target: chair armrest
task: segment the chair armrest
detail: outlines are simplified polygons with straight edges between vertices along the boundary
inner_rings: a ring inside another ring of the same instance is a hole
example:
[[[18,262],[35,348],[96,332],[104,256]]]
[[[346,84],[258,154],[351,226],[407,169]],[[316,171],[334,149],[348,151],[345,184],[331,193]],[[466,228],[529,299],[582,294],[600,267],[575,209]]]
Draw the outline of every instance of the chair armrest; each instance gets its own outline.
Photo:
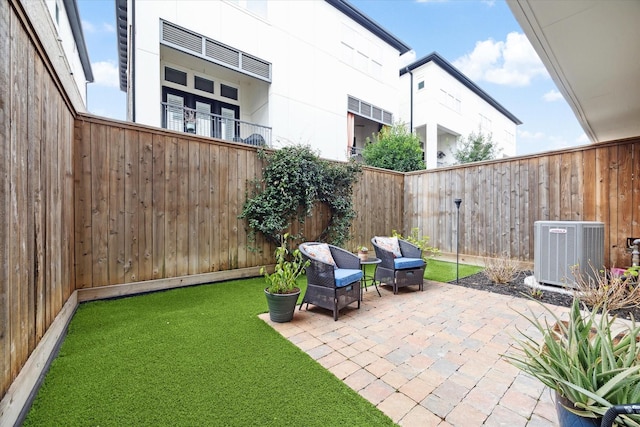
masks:
[[[422,258],[422,250],[418,247],[404,240],[399,240],[399,244],[401,252],[403,257],[414,258]]]

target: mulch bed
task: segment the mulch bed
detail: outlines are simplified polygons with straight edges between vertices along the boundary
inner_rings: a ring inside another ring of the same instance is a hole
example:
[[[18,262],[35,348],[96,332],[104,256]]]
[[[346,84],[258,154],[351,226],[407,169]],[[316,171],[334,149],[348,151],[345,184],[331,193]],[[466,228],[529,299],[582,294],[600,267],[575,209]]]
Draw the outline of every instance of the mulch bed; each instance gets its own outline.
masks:
[[[457,284],[455,280],[448,283],[452,284],[485,291],[522,298],[528,298],[532,296],[532,288],[524,284],[524,278],[534,275],[532,271],[521,271],[512,281],[507,284],[498,284],[494,283],[482,272],[460,279]],[[570,307],[573,300],[572,296],[542,289],[542,293],[535,298],[545,303],[566,307]],[[635,306],[628,308],[616,310],[610,312],[622,318],[630,319],[632,315],[636,319],[640,319],[640,307]]]

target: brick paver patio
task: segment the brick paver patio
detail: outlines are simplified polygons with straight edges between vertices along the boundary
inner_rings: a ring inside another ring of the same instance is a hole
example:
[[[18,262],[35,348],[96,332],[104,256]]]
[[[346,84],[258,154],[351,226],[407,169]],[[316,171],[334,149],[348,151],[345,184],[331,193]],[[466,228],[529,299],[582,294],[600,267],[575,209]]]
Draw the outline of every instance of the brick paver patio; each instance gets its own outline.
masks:
[[[531,330],[530,325],[514,311],[526,312],[530,309],[542,314],[542,308],[530,301],[426,280],[424,292],[406,288],[394,296],[389,287],[381,287],[382,298],[374,290],[365,292],[361,308],[342,309],[338,321],[334,321],[330,311],[310,306],[308,310],[296,311],[293,322],[281,324],[271,322],[267,314],[261,315],[262,319],[386,414],[400,426],[444,427],[449,426],[487,426],[532,427],[558,425],[551,392],[538,381],[524,374],[500,357],[508,351],[518,327]],[[567,308],[551,306],[556,313],[567,313]]]

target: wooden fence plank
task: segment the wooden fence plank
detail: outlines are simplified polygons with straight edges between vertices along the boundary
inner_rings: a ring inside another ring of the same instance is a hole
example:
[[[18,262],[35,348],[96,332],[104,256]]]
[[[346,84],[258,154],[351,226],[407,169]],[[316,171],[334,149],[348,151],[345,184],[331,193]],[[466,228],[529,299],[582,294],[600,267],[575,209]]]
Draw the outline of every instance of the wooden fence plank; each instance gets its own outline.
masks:
[[[596,216],[596,192],[592,186],[590,191],[585,190],[592,185],[597,185],[596,168],[596,150],[588,150],[583,153],[583,176],[582,181],[584,198],[583,199],[583,207],[582,211],[584,220],[589,221],[594,221]]]
[[[610,147],[608,172],[609,174],[609,187],[605,194],[608,199],[609,219],[609,256],[613,265],[617,266],[621,265],[621,259],[619,259],[617,231],[619,228],[619,218],[618,214],[619,206],[619,195],[618,197],[620,173],[619,172],[621,160],[619,157],[619,146]]]
[[[101,286],[109,284],[108,277],[108,267],[107,263],[108,257],[108,196],[109,186],[108,175],[110,159],[108,153],[107,129],[105,125],[94,124],[91,133],[91,148],[92,162],[91,167],[93,178],[91,182],[91,213],[92,251],[93,257],[92,286]]]
[[[613,242],[612,247],[615,247],[617,266],[624,267],[631,265],[631,255],[627,252],[626,239],[634,237],[632,224],[633,216],[632,212],[633,204],[633,186],[634,174],[638,174],[638,165],[633,163],[633,147],[631,144],[619,145],[618,150],[617,157],[619,161],[617,193],[618,201],[618,209],[617,213],[618,221],[618,226],[616,232],[617,236],[617,240]]]
[[[27,126],[28,116],[26,96],[13,96],[11,106],[10,157],[11,161],[9,179],[12,184],[11,193],[11,214],[9,220],[9,240],[12,244],[12,249],[9,254],[9,260],[6,266],[10,272],[9,281],[12,285],[9,289],[10,311],[10,331],[9,335],[12,349],[11,366],[11,376],[15,378],[21,366],[21,361],[25,360],[28,353],[28,335],[25,327],[28,314],[28,269],[27,246],[28,232],[24,218],[27,208],[27,145],[23,143],[27,136]],[[27,65],[28,37],[18,22],[12,25],[13,33],[11,39],[11,69],[10,76],[13,94],[20,94],[27,86],[27,76],[25,72]]]
[[[139,235],[138,239],[139,263],[138,275],[140,281],[153,279],[153,225],[154,221],[153,192],[153,146],[152,135],[148,132],[141,130],[138,137],[139,139],[140,152],[139,159],[139,208],[138,225]]]
[[[108,267],[109,283],[125,283],[124,266],[125,237],[124,220],[124,203],[125,199],[124,184],[125,169],[124,158],[124,130],[111,127],[107,135],[109,139],[108,149],[109,161],[109,189],[108,212],[109,230],[107,247],[108,259],[107,263]]]
[[[124,163],[125,167],[124,184],[124,235],[131,237],[125,241],[124,250],[124,283],[138,281],[139,257],[139,237],[140,233],[139,226],[139,210],[140,202],[139,195],[140,169],[139,167],[140,147],[138,139],[139,132],[129,129],[125,129]]]
[[[165,136],[153,134],[152,138],[153,150],[153,159],[152,163],[153,173],[152,200],[152,275],[153,279],[166,277],[166,257],[165,246],[166,232],[165,228],[166,224],[166,207],[165,203],[166,185],[166,167],[165,163],[166,159],[167,141]]]
[[[199,159],[200,165],[199,178],[198,197],[200,208],[197,231],[198,237],[197,261],[198,265],[197,270],[200,272],[212,272],[210,264],[210,244],[211,204],[211,188],[209,144],[197,144],[195,148],[199,150]]]
[[[176,253],[177,273],[179,276],[189,274],[189,264],[190,214],[193,208],[191,204],[190,197],[189,180],[190,176],[189,172],[190,168],[189,161],[189,141],[182,138],[178,140],[177,147],[176,177],[177,179],[177,199],[172,207],[177,213],[176,218],[176,232],[175,236],[176,246]],[[169,201],[167,201],[167,208],[169,205]],[[169,238],[169,232],[166,237]]]
[[[178,229],[187,227],[186,218],[180,216],[186,207],[181,206],[181,199],[180,191],[185,191],[184,177],[179,173],[182,166],[180,159],[179,146],[183,141],[173,137],[167,139],[166,148],[164,154],[164,227],[164,256],[165,274],[170,277],[186,274],[186,267],[179,270],[178,266],[182,263],[181,254],[181,245],[184,231]]]
[[[244,221],[239,219],[238,216],[242,211],[242,207],[245,199],[245,194],[243,190],[245,178],[247,173],[247,157],[248,151],[244,150],[238,150],[238,156],[237,173],[235,187],[235,192],[237,196],[237,201],[233,219],[235,224],[237,240],[237,268],[244,268],[248,266],[247,261],[247,243],[246,234],[244,231]]]
[[[238,195],[237,180],[239,159],[239,155],[237,150],[228,149],[228,162],[227,189],[228,213],[227,217],[228,231],[228,268],[233,269],[238,268],[238,235],[237,216],[239,212],[238,204],[239,202]]]
[[[40,146],[40,130],[38,126],[27,126],[27,135],[25,147],[26,153],[27,186],[26,193],[26,210],[22,213],[27,233],[34,231],[33,235],[26,238],[26,247],[27,261],[31,267],[27,273],[27,284],[26,330],[28,346],[27,350],[30,354],[37,342],[36,337],[36,293],[38,270],[38,255],[36,248],[36,228],[39,217],[40,207],[35,205],[40,196],[39,182],[40,160],[39,156]],[[27,123],[37,124],[41,122],[39,100],[35,99],[41,83],[36,81],[36,64],[40,61],[33,46],[29,43],[27,55],[28,67],[26,71],[27,87],[26,104],[27,118]]]
[[[210,259],[211,271],[220,271],[220,249],[221,235],[220,224],[221,220],[220,191],[220,160],[219,155],[220,148],[217,144],[210,147],[209,157],[211,166],[210,168],[211,190],[210,198],[211,202],[211,217],[210,234],[211,250]]]
[[[7,142],[12,140],[10,124],[11,120],[11,105],[13,98],[10,67],[12,60],[10,27],[13,14],[9,2],[0,2],[0,58],[4,58],[0,62],[0,105],[4,106],[0,110],[0,141],[4,141],[0,145],[0,265],[9,266],[10,243],[11,239],[9,229],[11,210],[10,202],[11,198],[10,189],[11,151],[10,146]],[[11,375],[11,358],[10,321],[12,305],[9,282],[9,268],[0,268],[0,362],[0,396],[4,395],[13,379]]]
[[[93,282],[92,259],[93,261],[92,242],[92,185],[93,176],[92,171],[91,132],[93,128],[90,123],[78,121],[75,136],[75,173],[76,177],[75,188],[75,254],[76,264],[75,275],[77,288],[91,287]]]
[[[188,144],[188,169],[189,173],[188,178],[188,225],[188,245],[187,249],[188,267],[189,274],[196,274],[200,272],[198,268],[199,260],[199,235],[198,231],[201,213],[200,212],[200,179],[201,171],[199,143],[195,141],[190,140]]]
[[[229,152],[229,148],[225,147],[220,147],[219,151],[218,176],[219,181],[218,194],[218,222],[217,226],[220,232],[220,239],[218,243],[219,253],[218,265],[221,270],[226,270],[230,269],[230,265],[229,260],[230,256],[229,251],[229,227],[230,223],[229,221],[228,206],[224,205],[229,203],[229,165],[230,159]]]

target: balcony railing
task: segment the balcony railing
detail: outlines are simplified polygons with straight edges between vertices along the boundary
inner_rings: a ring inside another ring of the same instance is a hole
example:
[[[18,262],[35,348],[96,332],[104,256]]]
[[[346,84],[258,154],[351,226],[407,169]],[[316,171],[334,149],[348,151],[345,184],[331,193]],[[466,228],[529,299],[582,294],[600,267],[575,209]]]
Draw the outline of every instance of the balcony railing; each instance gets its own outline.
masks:
[[[163,102],[162,104],[163,122],[163,127],[167,129],[179,131],[216,138],[228,141],[238,142],[250,145],[271,147],[271,140],[272,128],[263,126],[215,114],[203,112],[188,108],[173,105]]]

